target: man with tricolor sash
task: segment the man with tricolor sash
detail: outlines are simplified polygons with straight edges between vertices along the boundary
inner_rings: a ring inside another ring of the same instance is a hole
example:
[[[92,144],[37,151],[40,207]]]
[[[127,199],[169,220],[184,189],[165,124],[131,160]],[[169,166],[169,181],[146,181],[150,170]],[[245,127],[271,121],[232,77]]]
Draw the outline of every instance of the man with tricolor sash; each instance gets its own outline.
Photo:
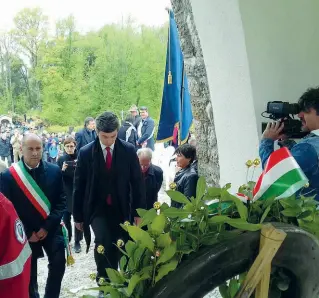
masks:
[[[306,196],[314,196],[319,200],[319,107],[319,88],[310,88],[301,96],[298,103],[300,107],[300,112],[298,115],[302,122],[302,130],[310,133],[295,145],[290,148],[290,152],[283,150],[279,150],[273,154],[274,150],[274,142],[280,140],[284,137],[283,133],[284,125],[279,123],[269,123],[263,134],[259,151],[264,171],[263,175],[258,181],[255,193],[255,200],[267,196],[276,196],[284,197],[291,193],[292,189],[300,189],[300,184],[309,179],[309,186],[302,188],[300,194]],[[275,186],[269,188],[265,194],[260,186],[265,184]],[[303,173],[307,176],[302,178]],[[280,193],[278,193],[278,186],[280,189]],[[287,188],[288,184],[291,187]]]
[[[66,208],[65,196],[63,191],[62,176],[60,168],[56,165],[42,161],[42,141],[37,135],[29,133],[22,139],[22,159],[17,163],[13,165],[1,175],[0,186],[1,191],[13,204],[24,226],[26,235],[32,251],[31,266],[31,278],[29,288],[30,298],[39,298],[37,279],[37,259],[43,256],[43,248],[48,257],[49,265],[49,272],[45,292],[45,298],[58,298],[65,269],[65,243],[61,223],[62,215]]]

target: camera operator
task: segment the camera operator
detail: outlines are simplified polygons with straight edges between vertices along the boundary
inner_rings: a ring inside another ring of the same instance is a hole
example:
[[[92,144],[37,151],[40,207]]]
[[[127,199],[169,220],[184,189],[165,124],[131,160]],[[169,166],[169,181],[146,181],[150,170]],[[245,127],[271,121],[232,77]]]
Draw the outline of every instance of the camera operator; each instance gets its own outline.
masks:
[[[291,153],[309,180],[309,187],[302,190],[301,194],[305,196],[316,196],[316,200],[319,200],[318,191],[319,193],[319,87],[317,88],[310,88],[301,96],[298,102],[300,109],[298,116],[302,123],[302,130],[308,132],[309,132],[300,142],[290,148]],[[264,131],[260,145],[259,152],[263,167],[264,167],[269,157],[274,150],[274,141],[284,139],[285,135],[283,134],[284,124],[279,122],[269,123]]]

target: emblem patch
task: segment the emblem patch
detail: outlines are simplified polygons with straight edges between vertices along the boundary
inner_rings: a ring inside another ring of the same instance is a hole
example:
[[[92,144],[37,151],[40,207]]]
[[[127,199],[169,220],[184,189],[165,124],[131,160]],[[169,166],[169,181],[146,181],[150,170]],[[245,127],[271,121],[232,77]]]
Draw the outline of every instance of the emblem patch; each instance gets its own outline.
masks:
[[[26,241],[26,236],[23,225],[20,219],[17,219],[15,222],[15,234],[18,241],[22,244],[24,244]]]

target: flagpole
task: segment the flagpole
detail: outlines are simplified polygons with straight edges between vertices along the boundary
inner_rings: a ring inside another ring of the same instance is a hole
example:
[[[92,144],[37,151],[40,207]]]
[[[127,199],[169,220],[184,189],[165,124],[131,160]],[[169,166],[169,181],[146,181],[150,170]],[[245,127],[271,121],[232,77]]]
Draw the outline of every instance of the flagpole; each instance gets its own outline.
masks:
[[[180,96],[181,102],[180,114],[179,135],[178,133],[179,139],[179,144],[180,146],[183,140],[181,139],[182,133],[182,127],[183,115],[183,111],[184,93],[184,78],[185,74],[184,65],[184,60],[183,60],[182,77],[181,92]]]

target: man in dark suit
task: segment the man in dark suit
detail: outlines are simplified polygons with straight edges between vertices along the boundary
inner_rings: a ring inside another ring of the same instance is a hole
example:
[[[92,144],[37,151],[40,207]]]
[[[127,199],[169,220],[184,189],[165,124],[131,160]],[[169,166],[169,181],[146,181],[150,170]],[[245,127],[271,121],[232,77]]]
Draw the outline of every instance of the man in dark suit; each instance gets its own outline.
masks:
[[[92,142],[96,139],[95,125],[95,121],[94,118],[90,117],[87,117],[85,120],[84,126],[85,127],[75,134],[76,145],[77,143],[76,147],[78,153],[80,149],[86,145]]]
[[[83,230],[87,244],[87,250],[91,242],[89,225],[91,225],[95,235],[95,250],[94,254],[98,272],[97,277],[97,281],[101,278],[106,278],[106,274],[105,269],[110,267],[117,270],[119,258],[119,251],[114,245],[118,239],[124,238],[126,234],[122,229],[119,224],[127,221],[131,221],[132,216],[136,216],[135,211],[138,208],[146,208],[144,187],[143,184],[142,175],[135,149],[132,145],[117,138],[119,126],[119,121],[116,115],[110,112],[105,112],[96,119],[97,140],[83,147],[79,152],[75,174],[73,200],[73,213],[75,224],[78,229]],[[105,249],[105,255],[102,255],[97,252],[98,245],[103,245]],[[99,294],[103,297],[103,291]]]
[[[36,134],[30,133],[25,135],[22,141],[22,159],[1,174],[0,185],[0,190],[13,204],[24,226],[26,235],[29,241],[32,250],[31,269],[31,278],[29,290],[30,298],[39,298],[37,279],[37,259],[43,256],[43,248],[48,256],[49,266],[49,272],[45,292],[45,298],[58,298],[60,293],[61,284],[65,269],[65,247],[64,240],[60,223],[66,207],[65,196],[63,190],[62,174],[58,166],[42,161],[42,140]]]
[[[161,168],[157,166],[152,164],[152,150],[148,148],[142,148],[137,151],[137,153],[144,179],[145,184],[145,188],[147,208],[145,209],[149,209],[153,208],[153,204],[158,200],[158,193],[162,185],[163,179],[163,172]]]
[[[148,108],[146,107],[141,107],[140,110],[140,115],[142,119],[142,120],[139,125],[137,130],[139,139],[138,138],[137,144],[139,148],[147,147],[154,151],[154,143],[155,145],[154,137],[155,125],[154,121],[150,116],[149,118]]]

